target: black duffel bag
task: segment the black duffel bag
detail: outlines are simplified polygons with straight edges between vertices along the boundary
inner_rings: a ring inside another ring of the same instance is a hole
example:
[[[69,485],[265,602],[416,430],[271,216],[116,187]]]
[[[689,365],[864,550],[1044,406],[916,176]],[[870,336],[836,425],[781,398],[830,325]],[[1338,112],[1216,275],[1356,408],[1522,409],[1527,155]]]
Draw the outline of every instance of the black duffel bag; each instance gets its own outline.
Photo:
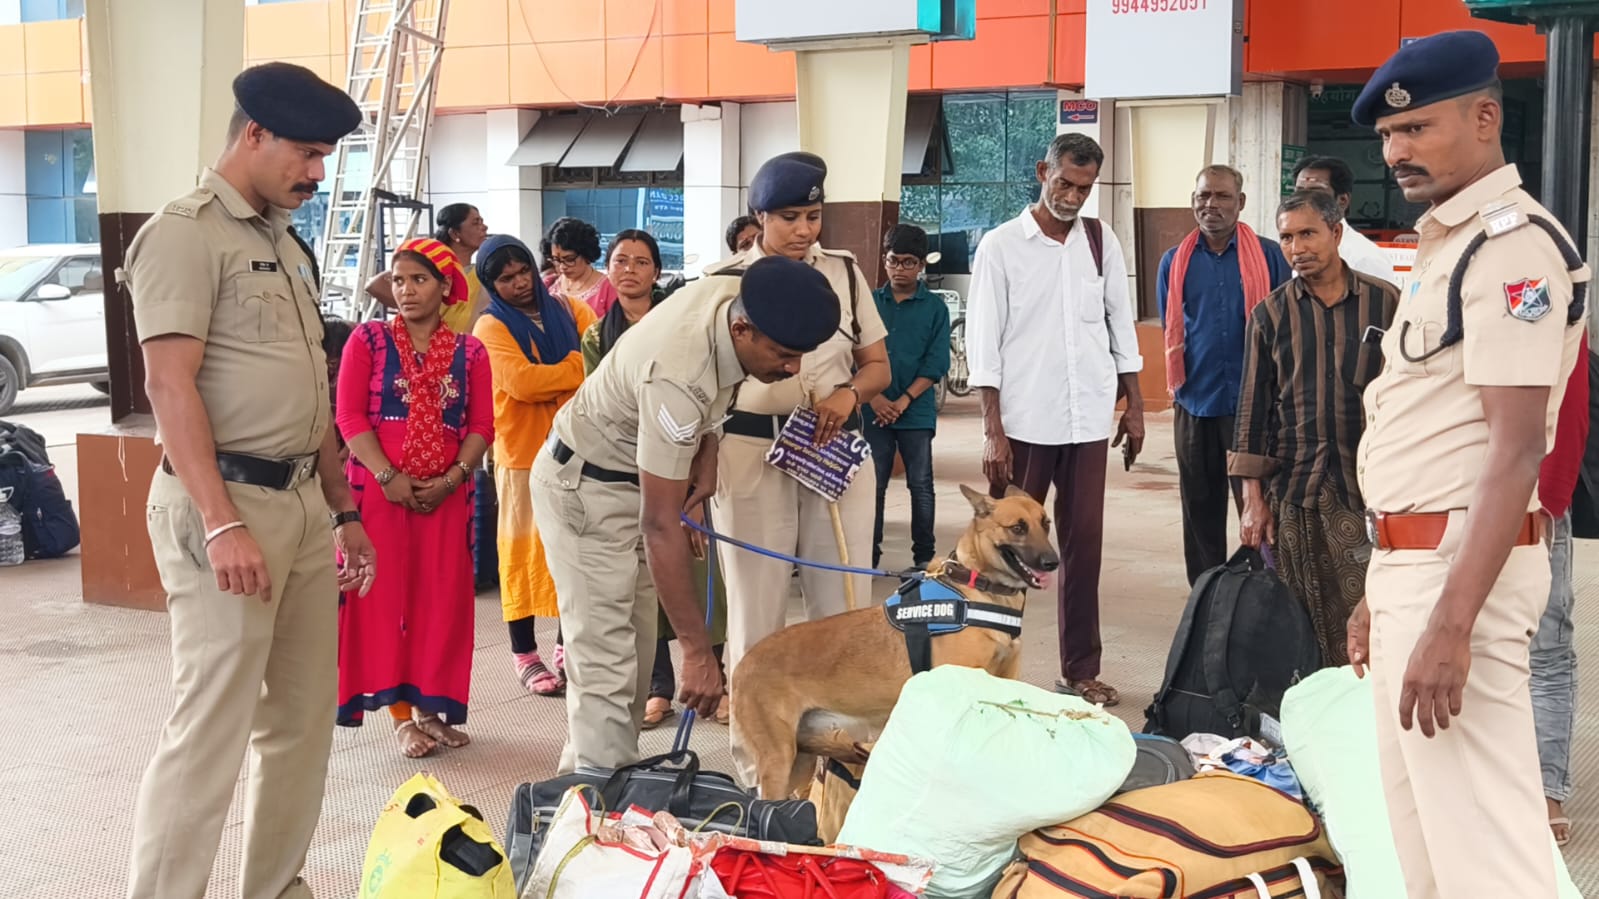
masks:
[[[622,812],[633,805],[651,812],[668,811],[691,830],[699,828],[765,841],[814,846],[823,845],[818,836],[815,806],[807,800],[760,801],[741,789],[729,775],[701,771],[697,753],[684,749],[652,757],[618,769],[580,769],[572,774],[537,783],[524,783],[515,790],[506,830],[506,849],[519,891],[542,846],[547,828],[568,791],[575,786],[593,787],[591,802],[607,812]]]

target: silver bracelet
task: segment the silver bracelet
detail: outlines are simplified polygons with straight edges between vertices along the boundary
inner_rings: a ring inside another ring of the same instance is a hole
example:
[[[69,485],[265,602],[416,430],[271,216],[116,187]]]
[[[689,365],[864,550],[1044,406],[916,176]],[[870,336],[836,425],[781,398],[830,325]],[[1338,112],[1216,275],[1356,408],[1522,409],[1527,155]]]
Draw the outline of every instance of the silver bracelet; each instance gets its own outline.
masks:
[[[208,546],[215,540],[222,535],[230,531],[246,527],[245,523],[241,521],[233,521],[222,525],[206,533],[204,540],[204,545]]]

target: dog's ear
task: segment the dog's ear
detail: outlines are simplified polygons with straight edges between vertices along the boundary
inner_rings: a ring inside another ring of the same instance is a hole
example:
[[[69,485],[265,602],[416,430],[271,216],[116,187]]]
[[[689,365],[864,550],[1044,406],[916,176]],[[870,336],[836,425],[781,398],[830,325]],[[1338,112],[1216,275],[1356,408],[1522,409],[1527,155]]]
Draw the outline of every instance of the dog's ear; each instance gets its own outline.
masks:
[[[986,517],[992,513],[994,506],[993,500],[983,493],[977,491],[963,484],[959,486],[963,495],[972,506],[977,517]]]
[[[1024,497],[1031,498],[1030,494],[1013,484],[1011,484],[1005,489],[1004,497]]]

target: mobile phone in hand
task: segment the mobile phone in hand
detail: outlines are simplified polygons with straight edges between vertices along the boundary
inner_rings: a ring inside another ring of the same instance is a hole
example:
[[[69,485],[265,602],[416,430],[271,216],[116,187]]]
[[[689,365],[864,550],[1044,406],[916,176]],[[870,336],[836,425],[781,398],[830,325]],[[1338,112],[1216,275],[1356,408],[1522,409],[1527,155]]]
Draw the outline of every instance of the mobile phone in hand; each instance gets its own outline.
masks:
[[[1122,452],[1124,463],[1124,471],[1130,471],[1132,465],[1134,460],[1134,454],[1131,440],[1130,439],[1123,442]]]

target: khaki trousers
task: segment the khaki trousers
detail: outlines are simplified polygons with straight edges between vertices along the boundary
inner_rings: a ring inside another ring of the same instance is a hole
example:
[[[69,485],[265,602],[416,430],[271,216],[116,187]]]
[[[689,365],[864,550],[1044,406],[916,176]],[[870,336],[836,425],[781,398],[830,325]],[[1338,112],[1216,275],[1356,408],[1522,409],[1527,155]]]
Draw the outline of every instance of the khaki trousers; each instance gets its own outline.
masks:
[[[542,450],[531,471],[534,518],[556,588],[566,650],[568,736],[557,771],[565,775],[580,767],[615,768],[640,759],[638,742],[656,648],[658,603],[653,578],[646,564],[640,524],[641,496],[638,486],[581,478],[582,459],[574,457],[563,466]]]
[[[157,565],[168,597],[175,705],[139,788],[134,814],[130,899],[203,899],[245,750],[249,748],[241,885],[243,899],[309,899],[311,893],[299,877],[320,813],[333,730],[337,679],[337,587],[328,510],[315,478],[292,492],[229,485],[230,496],[263,552],[273,587],[272,602],[220,592],[204,552],[204,528],[198,512],[176,477],[157,471],[150,492],[146,519]]]
[[[827,501],[763,461],[773,441],[728,434],[720,441],[718,491],[711,506],[717,531],[761,547],[825,563],[839,564],[840,557]],[[741,659],[757,642],[784,627],[793,565],[725,544],[718,544],[718,561],[728,589],[728,632],[724,662],[730,679]],[[852,567],[870,566],[875,509],[876,478],[872,465],[863,466],[838,504]],[[843,574],[801,566],[799,578],[808,621],[847,611]],[[852,575],[857,602],[863,606],[872,602],[870,576]]]
[[[1514,548],[1476,622],[1471,640],[1472,660],[1460,717],[1430,740],[1416,727],[1407,733],[1399,727],[1399,698],[1411,653],[1425,629],[1461,540],[1464,513],[1452,515],[1438,551],[1375,551],[1365,584],[1372,617],[1371,647],[1379,749],[1389,813],[1410,899],[1472,899],[1505,896],[1552,899],[1556,890],[1529,691],[1529,645],[1548,597],[1551,569],[1544,545]]]

